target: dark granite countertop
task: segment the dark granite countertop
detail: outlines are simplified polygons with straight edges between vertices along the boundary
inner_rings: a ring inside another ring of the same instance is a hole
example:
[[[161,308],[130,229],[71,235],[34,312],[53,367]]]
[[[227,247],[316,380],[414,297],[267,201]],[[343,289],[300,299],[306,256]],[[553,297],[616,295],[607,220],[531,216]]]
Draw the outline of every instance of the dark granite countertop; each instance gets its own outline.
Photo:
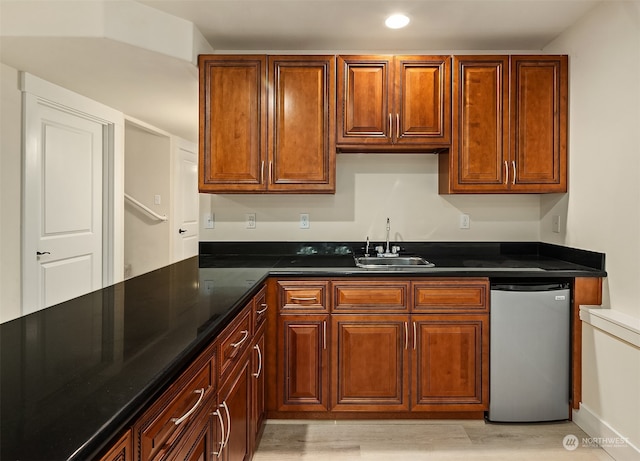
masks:
[[[420,255],[436,264],[432,269],[396,270],[361,269],[354,266],[353,253],[361,253],[362,243],[289,243],[285,242],[221,243],[201,242],[200,255],[0,325],[0,460],[84,460],[93,458],[122,430],[207,346],[256,292],[266,276],[460,276],[572,278],[571,277],[605,277],[603,254],[538,243],[401,243],[405,252]]]

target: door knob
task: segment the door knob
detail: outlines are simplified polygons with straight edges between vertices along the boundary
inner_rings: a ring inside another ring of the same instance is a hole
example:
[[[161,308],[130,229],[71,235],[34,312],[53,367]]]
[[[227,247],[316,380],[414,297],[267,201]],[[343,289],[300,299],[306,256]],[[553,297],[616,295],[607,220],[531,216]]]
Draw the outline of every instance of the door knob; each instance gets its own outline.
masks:
[[[181,229],[179,229],[179,233],[182,234],[187,232],[187,230]]]

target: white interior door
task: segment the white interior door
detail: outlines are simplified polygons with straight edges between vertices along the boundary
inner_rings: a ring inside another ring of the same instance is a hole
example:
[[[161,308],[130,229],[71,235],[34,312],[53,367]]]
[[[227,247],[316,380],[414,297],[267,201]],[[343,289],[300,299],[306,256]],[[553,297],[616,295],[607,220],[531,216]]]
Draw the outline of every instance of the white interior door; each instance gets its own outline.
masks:
[[[24,96],[25,126],[24,228],[23,253],[23,315],[84,294],[102,287],[103,219],[103,160],[107,143],[105,139],[105,125],[83,113],[48,102],[26,92]]]
[[[175,177],[174,212],[175,220],[173,224],[174,261],[185,259],[197,255],[199,250],[198,246],[199,216],[198,171],[197,148],[195,144],[181,140],[177,140],[175,150],[175,162],[174,167]]]

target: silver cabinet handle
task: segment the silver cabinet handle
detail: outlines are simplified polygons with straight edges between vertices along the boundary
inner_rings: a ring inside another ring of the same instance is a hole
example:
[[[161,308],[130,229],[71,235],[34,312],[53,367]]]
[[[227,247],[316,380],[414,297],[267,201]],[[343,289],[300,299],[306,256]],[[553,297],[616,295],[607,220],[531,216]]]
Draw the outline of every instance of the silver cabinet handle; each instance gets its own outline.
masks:
[[[256,379],[257,378],[260,376],[262,368],[262,354],[260,348],[258,344],[257,343],[254,347],[254,351],[255,349],[258,353],[259,361],[259,365],[258,370],[255,374],[254,372],[253,375]]]
[[[408,349],[408,322],[404,322],[405,338],[405,349]]]
[[[318,302],[317,297],[290,297],[291,301],[296,301],[305,302],[314,301]]]
[[[231,430],[231,421],[229,409],[226,403],[226,401],[223,401],[222,406],[224,407],[227,417],[227,423],[228,421],[227,428],[227,433],[226,438],[224,442],[224,446],[225,448],[228,444],[229,439]]]
[[[197,408],[200,404],[204,396],[205,390],[206,389],[202,388],[194,391],[194,393],[198,394],[199,392],[200,396],[197,401],[190,410],[185,413],[182,417],[178,418],[172,418],[172,423],[173,421],[175,425],[178,425],[185,421]]]
[[[264,184],[264,173],[265,163],[263,160],[261,163],[260,184]]]
[[[508,162],[506,161],[504,161],[505,173],[505,177],[504,184],[507,185],[509,181],[509,173]]]
[[[413,348],[415,351],[416,347],[417,337],[416,327],[416,323],[414,320],[413,325]]]
[[[220,424],[221,428],[220,449],[218,452],[212,452],[212,454],[219,458],[223,451],[224,445],[225,429],[224,422],[223,420],[221,411],[217,410],[216,411],[212,413],[212,415],[216,415],[218,417]]]
[[[516,184],[516,165],[515,161],[512,161],[513,175],[512,180],[512,184]]]
[[[262,314],[267,311],[268,307],[268,304],[264,303],[260,306],[264,308],[263,309],[257,310],[256,313],[258,314]]]
[[[396,116],[396,138],[400,138],[400,122],[399,113],[397,113]]]
[[[269,183],[273,184],[274,183],[273,170],[273,163],[271,160],[269,163]]]
[[[247,339],[249,334],[248,330],[242,330],[242,332],[243,336],[241,340],[235,343],[229,344],[232,346],[230,347],[236,348],[242,344]]]
[[[389,136],[391,139],[392,135],[392,115],[390,112],[388,117],[389,123]]]

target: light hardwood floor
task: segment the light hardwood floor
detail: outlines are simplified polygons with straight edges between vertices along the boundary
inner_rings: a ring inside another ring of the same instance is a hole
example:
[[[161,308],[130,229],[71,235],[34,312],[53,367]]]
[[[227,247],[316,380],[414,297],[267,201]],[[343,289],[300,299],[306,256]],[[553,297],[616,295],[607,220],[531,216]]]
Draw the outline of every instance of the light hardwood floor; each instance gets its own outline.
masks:
[[[262,438],[253,461],[380,461],[384,460],[411,461],[425,460],[434,461],[500,461],[504,460],[543,461],[614,461],[602,448],[585,446],[582,439],[589,437],[572,422],[527,424],[494,424],[481,421],[291,421],[268,420]],[[574,450],[564,449],[563,440],[569,434],[578,438],[578,447]]]

